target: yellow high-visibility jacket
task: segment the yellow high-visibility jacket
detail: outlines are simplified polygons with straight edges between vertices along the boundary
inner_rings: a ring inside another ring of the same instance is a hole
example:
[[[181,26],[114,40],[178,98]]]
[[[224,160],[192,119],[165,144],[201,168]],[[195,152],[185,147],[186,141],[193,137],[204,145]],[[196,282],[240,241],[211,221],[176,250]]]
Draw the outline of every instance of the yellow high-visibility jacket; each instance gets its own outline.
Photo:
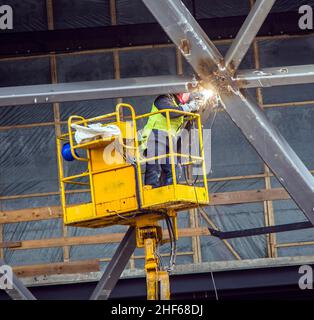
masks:
[[[141,145],[144,150],[146,147],[148,138],[152,131],[152,130],[156,130],[167,131],[167,121],[165,113],[158,113],[160,114],[155,114],[149,117],[147,123],[144,128],[142,134]],[[181,106],[176,102],[174,95],[164,95],[157,97],[152,106],[151,112],[157,112],[161,110],[168,109],[172,109],[183,110]],[[170,113],[170,126],[172,135],[175,136],[184,123],[184,116],[177,113]]]

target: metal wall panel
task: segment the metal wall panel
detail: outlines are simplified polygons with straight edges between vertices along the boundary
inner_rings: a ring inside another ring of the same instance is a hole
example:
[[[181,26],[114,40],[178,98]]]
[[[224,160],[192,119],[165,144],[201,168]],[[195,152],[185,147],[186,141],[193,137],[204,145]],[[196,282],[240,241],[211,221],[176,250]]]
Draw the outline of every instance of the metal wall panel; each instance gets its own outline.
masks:
[[[25,85],[47,84],[51,83],[50,66],[49,58],[35,58],[33,59],[25,59],[9,61],[0,61],[0,71],[1,75],[0,82],[1,87]],[[16,125],[45,122],[53,122],[54,120],[53,109],[51,104],[36,104],[25,106],[1,107],[0,110],[0,126]]]
[[[1,2],[1,5],[11,5],[13,12],[13,30],[0,30],[0,34],[10,32],[21,32],[42,31],[48,29],[47,14],[46,4],[46,0],[22,0],[24,1],[16,0],[6,0]]]
[[[314,128],[314,104],[304,106],[286,107],[278,107],[265,110],[268,117],[276,126],[307,167],[310,170],[314,169],[314,150],[313,146]]]
[[[312,0],[299,0],[295,1],[287,0],[276,0],[271,12],[279,12],[294,11],[298,10],[300,6],[305,5],[307,5],[314,6],[314,1]]]
[[[51,104],[38,104],[36,105],[18,106],[0,107],[0,126],[24,125],[28,124],[50,122],[54,121],[53,109]]]
[[[196,14],[196,18],[199,19],[209,18],[216,17],[236,16],[243,15],[247,15],[250,9],[249,5],[249,1],[243,0],[195,0]]]
[[[283,224],[301,222],[306,221],[306,218],[302,214],[302,213],[298,208],[293,201],[289,200],[283,200],[281,201],[274,201],[273,204],[275,216],[275,220],[276,224]],[[279,233],[276,235],[277,243],[302,242],[309,241],[314,241],[314,234],[313,229],[306,229],[304,230],[299,230],[287,232]]]
[[[38,127],[36,128],[31,128],[0,132],[0,142],[1,146],[0,150],[0,195],[6,195],[29,194],[35,193],[52,192],[58,191],[58,182],[55,139],[54,127]]]
[[[53,0],[54,24],[54,28],[57,29],[79,28],[92,27],[105,26],[111,24],[110,13],[110,6],[108,0]]]
[[[18,241],[39,239],[57,237],[61,237],[62,223],[61,219],[53,219],[53,220],[8,224],[4,226],[4,241]],[[14,265],[42,264],[62,261],[62,248],[43,248],[45,249],[27,250],[5,250],[5,258],[7,263]]]
[[[139,51],[137,50],[128,51],[124,51],[120,53],[120,58],[121,78],[133,77],[150,76],[176,74],[176,63],[175,48],[159,48],[157,49],[147,49]]]
[[[6,60],[0,61],[0,71],[1,75],[0,82],[0,87],[4,87],[25,85],[47,84],[51,83],[50,69],[50,65],[49,58],[34,58],[32,59],[10,60]]]
[[[267,40],[259,41],[260,61],[262,68],[267,67],[275,67],[305,64],[313,64],[314,42],[314,35],[305,37],[287,39]],[[307,84],[305,85],[293,85],[278,87],[263,88],[262,90],[264,99],[264,103],[268,104],[292,102],[299,101],[314,100],[314,84]]]
[[[125,0],[116,0],[117,23],[118,24],[134,24],[149,23],[153,23],[157,21],[155,19],[147,9],[141,0],[131,0],[133,1]],[[193,6],[192,4],[193,0],[182,0],[188,6],[190,10],[193,10]]]
[[[99,80],[114,79],[114,70],[113,57],[112,53],[92,53],[90,54],[78,54],[64,55],[57,57],[57,74],[59,83],[69,82],[84,81]]]
[[[208,215],[219,228],[224,231],[231,231],[264,226],[264,220],[263,203],[252,203],[248,204],[244,204],[223,206],[208,207],[206,210]],[[266,247],[266,236],[253,236],[255,237],[238,238],[229,240],[242,259],[249,259],[262,258],[267,256]],[[206,251],[212,258],[214,260],[222,253],[217,249],[217,253]],[[217,238],[215,242],[213,239],[212,247],[214,243],[221,245],[220,240]],[[210,241],[204,237],[201,241]],[[201,225],[207,225],[203,220]],[[203,259],[208,259],[205,254]]]
[[[209,177],[218,177],[237,176],[255,174],[263,173],[263,163],[259,156],[240,131],[231,120],[229,116],[224,112],[218,112],[212,128],[212,173]]]
[[[314,254],[314,245],[308,246],[304,245],[306,246],[301,246],[282,248],[278,248],[278,255],[281,257],[289,257],[308,256],[313,256]]]
[[[253,179],[246,179],[232,180],[228,180],[227,177],[225,181],[213,181],[208,183],[208,188],[210,193],[232,192],[249,190],[253,190],[264,189],[265,185],[264,179],[263,178]],[[212,178],[209,174],[208,178],[210,179]]]

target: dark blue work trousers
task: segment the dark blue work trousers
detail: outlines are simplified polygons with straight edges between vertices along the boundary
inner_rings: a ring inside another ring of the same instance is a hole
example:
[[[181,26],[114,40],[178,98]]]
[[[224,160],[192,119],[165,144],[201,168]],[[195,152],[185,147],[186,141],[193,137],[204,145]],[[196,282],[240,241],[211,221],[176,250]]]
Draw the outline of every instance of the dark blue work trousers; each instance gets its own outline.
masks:
[[[169,185],[173,183],[173,179],[171,162],[169,157],[160,159],[148,161],[146,164],[145,181],[145,185],[150,185],[154,188],[159,187],[165,185]],[[148,139],[147,144],[147,148],[145,154],[147,158],[164,155],[169,153],[169,138],[167,132],[162,131],[154,129],[151,133]],[[177,152],[177,142],[175,137],[173,140],[174,152]],[[175,170],[177,173],[178,167],[178,160],[175,156]],[[178,174],[175,173],[177,178]]]

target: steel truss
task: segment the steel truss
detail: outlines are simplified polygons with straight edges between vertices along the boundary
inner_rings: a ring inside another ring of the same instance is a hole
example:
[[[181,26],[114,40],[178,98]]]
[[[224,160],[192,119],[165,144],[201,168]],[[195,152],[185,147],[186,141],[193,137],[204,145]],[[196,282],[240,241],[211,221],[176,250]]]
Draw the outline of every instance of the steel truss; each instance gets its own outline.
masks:
[[[6,106],[20,104],[49,103],[55,102],[85,100],[160,94],[185,91],[197,86],[214,88],[218,93],[224,107],[234,122],[270,168],[287,191],[314,226],[314,179],[303,163],[253,99],[249,97],[244,88],[310,83],[314,82],[314,65],[262,69],[237,72],[239,66],[276,0],[257,0],[227,54],[225,59],[181,1],[177,0],[158,1],[154,0],[142,0],[196,72],[197,80],[180,77],[162,77],[99,81],[50,85],[0,88],[0,106]],[[134,228],[130,228],[90,299],[107,299],[119,278],[135,248]],[[15,291],[20,299],[36,299],[14,275],[13,283]]]
[[[269,120],[261,109],[245,90],[242,90],[234,78],[234,74],[252,43],[253,40],[275,1],[265,0],[258,0],[243,25],[224,59],[218,50],[185,6],[180,0],[157,1],[153,0],[142,0],[196,72],[203,87],[213,87],[218,93],[224,107],[235,124],[240,128],[242,132],[276,176],[280,182],[310,221],[314,224],[314,179],[309,171],[274,125]]]

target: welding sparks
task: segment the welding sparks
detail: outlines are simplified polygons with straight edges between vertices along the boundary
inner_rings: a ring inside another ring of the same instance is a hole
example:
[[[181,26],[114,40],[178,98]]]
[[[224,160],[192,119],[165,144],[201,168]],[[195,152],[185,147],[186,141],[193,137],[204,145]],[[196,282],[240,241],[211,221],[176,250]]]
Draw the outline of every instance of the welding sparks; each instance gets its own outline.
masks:
[[[207,89],[206,89],[201,92],[203,96],[205,101],[207,101],[213,98],[216,94],[213,90]]]

